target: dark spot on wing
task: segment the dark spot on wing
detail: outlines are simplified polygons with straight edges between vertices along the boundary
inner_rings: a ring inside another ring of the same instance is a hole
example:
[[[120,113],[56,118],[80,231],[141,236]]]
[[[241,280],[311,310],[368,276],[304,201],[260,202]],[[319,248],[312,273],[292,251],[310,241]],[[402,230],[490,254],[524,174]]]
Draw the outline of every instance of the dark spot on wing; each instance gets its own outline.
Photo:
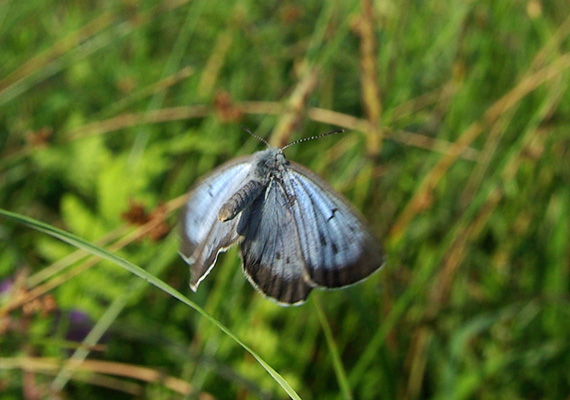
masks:
[[[335,243],[333,243],[335,242],[331,243],[333,252],[335,255],[338,254],[338,249]]]
[[[288,196],[289,206],[293,206],[293,205],[296,201],[296,196],[294,195],[290,195],[292,196]]]
[[[327,242],[325,237],[321,231],[319,231],[319,236],[320,242],[322,246],[326,246],[327,244]]]
[[[290,264],[291,262],[290,263],[290,258],[288,255],[286,258],[286,264]]]
[[[339,209],[335,208],[331,210],[332,214],[331,215],[328,219],[327,222],[334,218],[335,214],[338,210]]]
[[[212,187],[212,185],[208,185],[208,192],[209,196],[213,198],[214,197],[211,191]]]
[[[276,252],[276,255],[275,256],[277,260],[281,259],[281,254],[280,252]]]

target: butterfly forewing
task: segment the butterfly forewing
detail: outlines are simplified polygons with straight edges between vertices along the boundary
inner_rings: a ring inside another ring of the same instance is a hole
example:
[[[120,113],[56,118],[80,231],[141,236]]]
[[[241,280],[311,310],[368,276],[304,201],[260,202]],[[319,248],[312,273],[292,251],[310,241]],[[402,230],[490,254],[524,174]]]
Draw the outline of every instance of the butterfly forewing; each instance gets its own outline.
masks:
[[[301,247],[306,260],[308,273],[312,281],[319,286],[332,288],[350,285],[363,279],[382,266],[384,261],[380,244],[367,227],[365,223],[359,215],[341,195],[337,194],[327,183],[309,170],[295,163],[290,162],[288,171],[289,181],[294,191],[296,200],[292,207],[299,234]]]
[[[181,252],[187,262],[191,264],[191,287],[195,290],[200,281],[204,278],[213,266],[219,252],[228,248],[239,239],[236,229],[238,219],[224,222],[220,222],[217,217],[217,212],[222,206],[239,188],[251,168],[251,157],[244,157],[230,162],[220,167],[198,184],[190,193],[182,219],[182,245]]]
[[[302,253],[294,216],[290,209],[290,199],[277,181],[273,180],[269,184],[264,196],[259,196],[249,209],[245,210],[237,228],[239,234],[245,236],[241,246],[244,271],[252,283],[266,295],[282,303],[292,304],[304,301],[312,289],[312,285],[308,278],[304,259]]]

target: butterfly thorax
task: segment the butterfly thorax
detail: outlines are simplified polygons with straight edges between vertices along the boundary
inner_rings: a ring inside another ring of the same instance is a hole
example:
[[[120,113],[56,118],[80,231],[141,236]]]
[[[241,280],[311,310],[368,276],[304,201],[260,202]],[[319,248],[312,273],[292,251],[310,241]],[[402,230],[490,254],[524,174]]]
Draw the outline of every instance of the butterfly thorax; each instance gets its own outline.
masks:
[[[253,160],[251,168],[242,187],[235,192],[224,204],[221,208],[218,214],[218,219],[223,222],[233,219],[242,211],[253,203],[256,198],[261,195],[273,179],[280,179],[288,163],[281,149],[273,147],[256,153],[252,156]]]

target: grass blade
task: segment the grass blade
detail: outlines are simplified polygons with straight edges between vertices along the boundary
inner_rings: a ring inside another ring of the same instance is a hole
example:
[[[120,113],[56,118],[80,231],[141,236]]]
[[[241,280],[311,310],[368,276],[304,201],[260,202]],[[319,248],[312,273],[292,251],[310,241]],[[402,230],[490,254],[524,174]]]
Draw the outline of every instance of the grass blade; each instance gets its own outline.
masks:
[[[46,234],[95,255],[112,262],[120,266],[135,275],[145,280],[154,286],[192,308],[227,335],[255,358],[259,363],[292,399],[300,399],[300,397],[284,378],[256,353],[223,324],[185,296],[161,280],[150,274],[145,270],[123,258],[109,252],[68,232],[59,229],[34,219],[15,213],[6,210],[0,209],[0,215],[17,223],[25,225],[33,229]]]

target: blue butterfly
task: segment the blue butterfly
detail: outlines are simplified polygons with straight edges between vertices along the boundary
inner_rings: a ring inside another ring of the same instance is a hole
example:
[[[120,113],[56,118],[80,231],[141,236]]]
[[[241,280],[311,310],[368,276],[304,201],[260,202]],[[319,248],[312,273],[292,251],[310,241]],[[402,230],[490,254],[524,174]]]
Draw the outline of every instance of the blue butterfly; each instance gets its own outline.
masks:
[[[381,246],[362,218],[341,195],[337,193],[322,179],[306,168],[285,158],[283,149],[312,137],[289,144],[281,149],[267,145],[269,149],[230,161],[216,169],[192,189],[182,217],[182,240],[181,255],[191,267],[190,287],[195,291],[214,266],[218,254],[239,242],[243,263],[243,270],[252,285],[265,295],[283,305],[303,303],[314,287],[339,288],[359,282],[381,267],[385,261]],[[333,131],[324,135],[341,132]]]

